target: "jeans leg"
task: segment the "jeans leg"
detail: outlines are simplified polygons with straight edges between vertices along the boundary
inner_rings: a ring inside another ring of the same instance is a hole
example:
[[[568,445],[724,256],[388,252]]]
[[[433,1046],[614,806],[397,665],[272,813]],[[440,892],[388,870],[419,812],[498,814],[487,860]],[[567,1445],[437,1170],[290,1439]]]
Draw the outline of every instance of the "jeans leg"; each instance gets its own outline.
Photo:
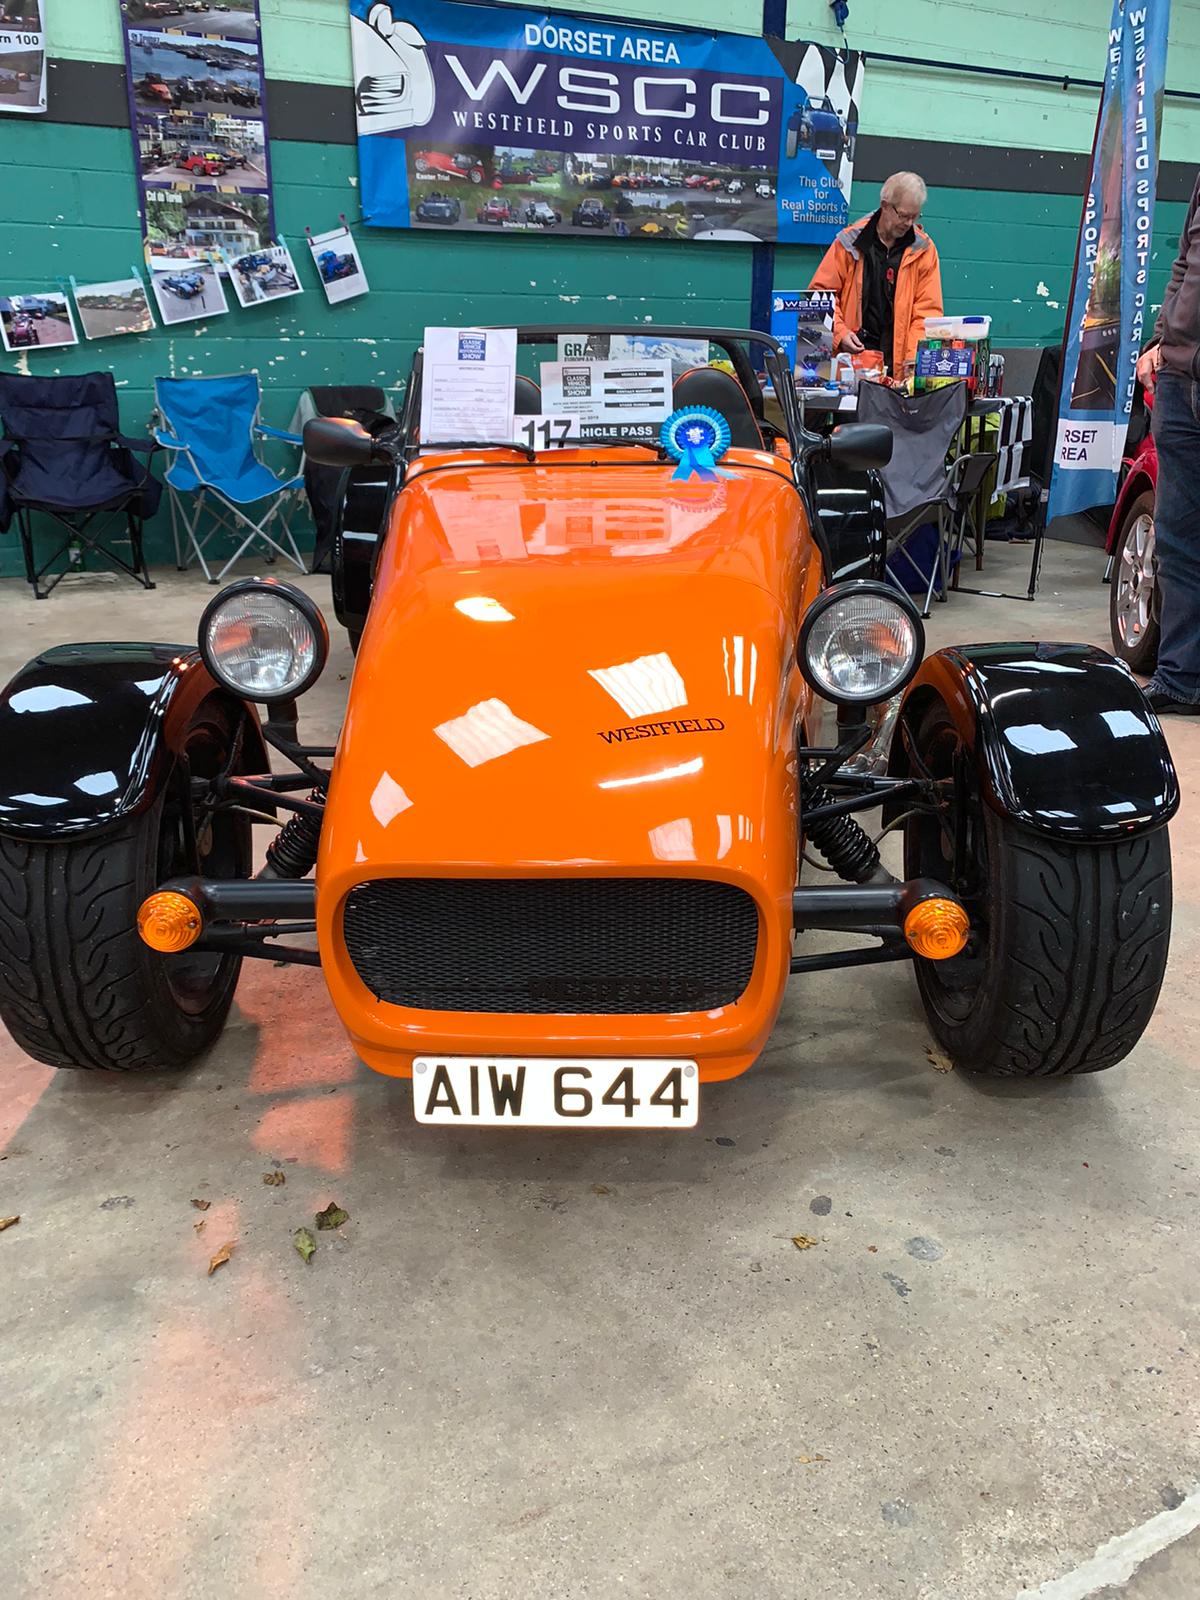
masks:
[[[1200,419],[1197,415],[1197,384],[1177,374],[1163,371],[1158,379],[1153,414],[1153,432],[1158,454],[1158,477],[1155,508],[1155,531],[1161,606],[1161,635],[1155,683],[1169,695],[1184,702],[1200,702],[1200,477],[1195,468],[1200,455]]]

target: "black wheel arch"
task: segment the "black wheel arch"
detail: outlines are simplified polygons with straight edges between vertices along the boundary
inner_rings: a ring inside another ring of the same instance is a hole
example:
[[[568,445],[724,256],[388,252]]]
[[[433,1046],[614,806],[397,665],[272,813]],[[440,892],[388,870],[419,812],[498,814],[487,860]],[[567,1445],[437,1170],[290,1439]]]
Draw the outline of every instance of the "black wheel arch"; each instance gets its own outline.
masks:
[[[0,693],[0,745],[5,757],[0,774],[0,835],[45,842],[67,840],[99,831],[149,806],[169,783],[195,712],[211,697],[229,708],[242,735],[234,771],[269,771],[268,755],[256,707],[227,692],[209,673],[195,648],[153,643],[96,643],[54,647],[31,660]]]
[[[914,776],[907,740],[934,699],[945,702],[971,761],[983,803],[1037,833],[1080,842],[1116,842],[1158,829],[1173,817],[1181,801],[1178,779],[1159,721],[1129,670],[1109,653],[1094,646],[1056,643],[1005,643],[945,648],[926,659],[905,695],[891,749],[888,772],[896,777]],[[884,808],[885,821],[892,821],[904,805],[898,801]]]

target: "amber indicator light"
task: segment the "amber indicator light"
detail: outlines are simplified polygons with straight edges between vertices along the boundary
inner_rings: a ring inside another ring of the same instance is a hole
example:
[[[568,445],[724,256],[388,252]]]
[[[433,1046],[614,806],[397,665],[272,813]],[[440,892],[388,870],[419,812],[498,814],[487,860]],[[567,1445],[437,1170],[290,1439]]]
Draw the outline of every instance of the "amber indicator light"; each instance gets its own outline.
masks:
[[[959,954],[965,946],[970,925],[966,911],[957,902],[947,899],[931,898],[918,903],[907,915],[904,922],[904,937],[916,954],[932,960],[944,960]]]
[[[160,891],[150,895],[142,904],[137,914],[137,926],[140,937],[151,948],[162,953],[175,953],[188,948],[199,938],[203,930],[203,920],[197,906],[185,895],[171,891]]]

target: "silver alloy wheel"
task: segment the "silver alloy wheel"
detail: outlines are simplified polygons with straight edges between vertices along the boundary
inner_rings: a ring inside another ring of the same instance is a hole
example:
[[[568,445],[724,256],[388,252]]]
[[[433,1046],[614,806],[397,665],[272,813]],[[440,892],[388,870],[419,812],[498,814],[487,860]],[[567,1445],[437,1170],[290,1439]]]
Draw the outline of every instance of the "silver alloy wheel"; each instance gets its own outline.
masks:
[[[1117,587],[1115,618],[1121,641],[1128,649],[1137,646],[1145,636],[1152,620],[1157,575],[1154,520],[1151,514],[1143,513],[1134,520],[1123,539],[1113,580]]]

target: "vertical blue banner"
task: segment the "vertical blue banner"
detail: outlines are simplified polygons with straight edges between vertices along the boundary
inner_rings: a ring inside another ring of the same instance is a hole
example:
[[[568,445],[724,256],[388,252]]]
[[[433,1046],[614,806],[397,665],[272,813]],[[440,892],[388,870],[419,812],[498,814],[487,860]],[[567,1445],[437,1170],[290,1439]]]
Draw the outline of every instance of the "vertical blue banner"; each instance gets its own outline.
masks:
[[[1105,77],[1085,209],[1082,219],[1066,333],[1059,412],[1047,518],[1112,503],[1134,395],[1136,359],[1146,331],[1149,268],[1171,0],[1114,0]]]

